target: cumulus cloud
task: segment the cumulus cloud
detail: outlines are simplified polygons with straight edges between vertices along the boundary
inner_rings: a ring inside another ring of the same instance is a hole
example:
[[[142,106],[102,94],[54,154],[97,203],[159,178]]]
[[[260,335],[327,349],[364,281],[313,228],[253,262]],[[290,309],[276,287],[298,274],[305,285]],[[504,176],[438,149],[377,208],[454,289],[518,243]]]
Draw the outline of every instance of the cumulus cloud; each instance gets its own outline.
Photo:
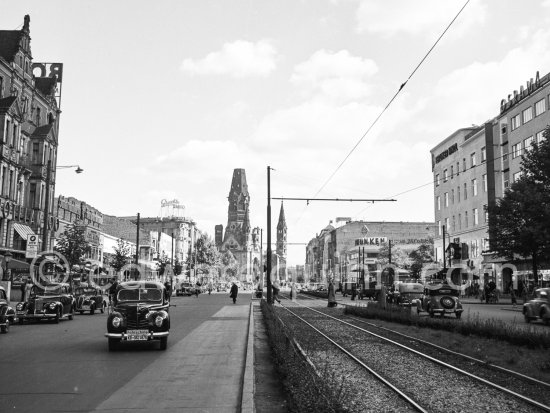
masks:
[[[204,58],[196,60],[189,58],[185,59],[181,66],[181,70],[185,73],[193,75],[226,75],[238,78],[243,78],[251,76],[266,77],[276,69],[277,52],[275,48],[268,40],[261,40],[255,43],[242,40],[238,40],[231,43],[226,43],[222,46],[221,50],[209,53]]]
[[[318,50],[307,61],[297,64],[289,81],[306,93],[319,93],[333,99],[353,100],[360,99],[368,95],[372,88],[365,80],[377,73],[378,67],[373,60],[351,55],[346,49],[336,52],[324,50]]]
[[[441,33],[451,20],[464,4],[462,0],[445,1],[437,0],[409,1],[368,1],[360,1],[357,12],[358,30],[362,32],[378,33],[387,36],[392,36],[398,34],[410,34],[414,35],[427,34],[431,36]],[[483,23],[487,15],[487,6],[482,4],[480,0],[473,0],[467,6],[454,24],[451,36],[459,36],[464,34],[474,25]]]

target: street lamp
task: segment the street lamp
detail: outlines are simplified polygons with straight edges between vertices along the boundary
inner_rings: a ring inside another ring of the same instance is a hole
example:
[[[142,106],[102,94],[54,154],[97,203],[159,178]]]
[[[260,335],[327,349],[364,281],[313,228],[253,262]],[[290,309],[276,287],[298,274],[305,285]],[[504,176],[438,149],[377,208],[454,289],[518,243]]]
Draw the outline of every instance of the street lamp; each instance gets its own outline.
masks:
[[[5,267],[6,275],[8,272],[8,267],[12,257],[12,253],[8,251],[7,253],[6,251],[4,258],[6,263]],[[13,276],[10,272],[9,277],[10,285],[13,284]]]
[[[48,221],[50,197],[51,174],[52,164],[50,159],[47,164],[46,179],[46,187],[44,215],[43,225],[42,244],[42,252],[47,250],[49,230],[48,227]],[[56,169],[60,169],[75,168],[75,173],[79,174],[83,172],[83,169],[78,165],[68,165],[64,166],[57,166]]]

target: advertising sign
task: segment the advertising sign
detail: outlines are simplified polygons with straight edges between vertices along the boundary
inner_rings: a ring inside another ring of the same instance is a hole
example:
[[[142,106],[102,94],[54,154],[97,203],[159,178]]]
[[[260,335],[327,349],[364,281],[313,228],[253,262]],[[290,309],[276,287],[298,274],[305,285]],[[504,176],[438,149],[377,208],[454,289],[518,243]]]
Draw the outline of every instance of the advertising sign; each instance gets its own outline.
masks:
[[[39,243],[38,236],[34,234],[28,234],[27,237],[26,258],[36,258],[36,257],[38,253],[38,245]]]

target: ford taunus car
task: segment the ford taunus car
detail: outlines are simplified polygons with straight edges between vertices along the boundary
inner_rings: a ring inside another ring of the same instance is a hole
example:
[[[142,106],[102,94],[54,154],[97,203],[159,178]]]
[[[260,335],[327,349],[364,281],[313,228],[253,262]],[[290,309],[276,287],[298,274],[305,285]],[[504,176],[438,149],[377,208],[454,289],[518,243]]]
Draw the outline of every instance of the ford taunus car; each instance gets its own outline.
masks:
[[[113,311],[107,318],[107,331],[105,335],[108,339],[109,352],[115,350],[119,343],[126,341],[147,341],[156,340],[160,341],[160,350],[166,350],[170,326],[169,311],[169,303],[165,293],[165,288],[162,283],[150,281],[134,281],[120,283],[116,291]]]
[[[93,315],[96,310],[104,313],[107,304],[101,289],[94,287],[79,287],[75,289],[75,311],[79,311],[81,315],[85,312],[89,312],[90,315]]]
[[[395,297],[395,301],[398,305],[408,307],[417,307],[421,300],[424,291],[424,287],[421,283],[413,282],[402,282],[397,285]]]
[[[8,333],[10,325],[14,323],[15,319],[15,312],[12,307],[9,306],[5,289],[0,285],[0,332],[6,334],[4,333]]]
[[[424,293],[420,301],[417,305],[417,312],[425,311],[432,317],[436,314],[443,316],[446,314],[455,314],[456,318],[460,319],[463,309],[462,305],[459,299],[460,290],[457,286],[453,286],[444,281],[439,281],[435,282],[431,282],[425,285]]]
[[[70,292],[69,284],[65,283],[51,283],[43,286],[34,285],[31,290],[30,295],[27,301],[18,303],[16,307],[16,314],[21,325],[24,320],[32,319],[37,320],[46,319],[58,323],[60,319],[67,318],[72,321],[75,302],[74,304],[74,298]]]
[[[534,320],[542,320],[545,324],[550,325],[550,288],[542,288],[535,291],[535,298],[529,301],[523,305],[523,314],[526,322],[528,323]]]

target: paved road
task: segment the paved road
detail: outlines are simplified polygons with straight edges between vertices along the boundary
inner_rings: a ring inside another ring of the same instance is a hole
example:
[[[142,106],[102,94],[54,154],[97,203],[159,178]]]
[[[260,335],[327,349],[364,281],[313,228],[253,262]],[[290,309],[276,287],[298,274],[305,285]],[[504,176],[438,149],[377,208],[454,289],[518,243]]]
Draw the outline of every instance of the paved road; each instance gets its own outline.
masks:
[[[185,363],[183,374],[178,371],[180,381],[187,377],[190,384],[201,365],[193,360],[199,360],[221,350],[231,355],[232,343],[246,339],[246,333],[241,327],[228,342],[214,333],[228,323],[237,322],[246,324],[250,295],[240,294],[236,307],[231,303],[228,294],[221,293],[196,297],[174,297],[171,302],[177,306],[171,309],[171,330],[167,351],[158,351],[158,343],[127,343],[123,350],[112,353],[108,352],[105,331],[106,315],[76,315],[73,321],[62,321],[58,324],[41,323],[12,326],[9,334],[0,336],[0,412],[84,412],[97,410],[124,411],[120,407],[126,404],[133,409],[143,395],[145,383],[161,396],[163,391],[169,398],[192,401],[190,392],[200,392],[205,390],[191,386],[171,387],[168,379],[165,383],[159,375],[175,375],[170,368],[177,363]],[[221,375],[225,367],[238,381],[241,373],[236,367],[237,359],[225,356],[228,362],[216,361],[219,373],[211,375],[214,379],[225,380]],[[210,411],[234,411],[218,399],[219,407]],[[200,406],[185,406],[197,411]],[[186,354],[192,355],[191,360],[183,358]],[[149,406],[141,411],[152,411]],[[172,408],[161,411],[177,411]],[[224,400],[231,405],[233,400]],[[162,367],[160,374],[157,365]]]

